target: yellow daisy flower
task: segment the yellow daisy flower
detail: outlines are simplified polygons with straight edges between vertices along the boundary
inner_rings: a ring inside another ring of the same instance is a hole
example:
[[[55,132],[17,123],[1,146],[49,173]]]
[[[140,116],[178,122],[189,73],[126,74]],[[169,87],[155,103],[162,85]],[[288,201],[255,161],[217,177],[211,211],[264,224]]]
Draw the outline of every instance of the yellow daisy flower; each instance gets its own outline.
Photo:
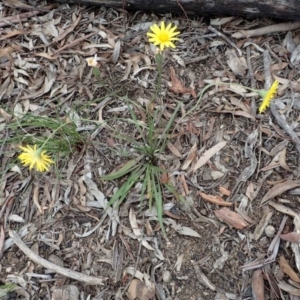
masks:
[[[169,47],[176,48],[172,41],[178,40],[178,38],[174,37],[181,33],[179,31],[175,32],[177,28],[177,26],[172,27],[172,26],[171,22],[166,28],[163,20],[161,23],[161,27],[160,27],[156,24],[152,25],[149,29],[153,32],[148,32],[147,35],[149,38],[149,42],[154,44],[156,46],[160,45],[160,51],[163,51],[165,47]]]
[[[46,151],[43,151],[41,147],[37,149],[37,146],[35,144],[32,149],[32,147],[28,145],[28,146],[24,147],[20,146],[18,147],[24,151],[17,157],[21,160],[21,162],[24,166],[28,166],[29,164],[29,169],[31,169],[35,167],[37,171],[41,172],[50,170],[49,169],[50,165],[51,164],[55,162],[50,158],[50,156],[46,154]]]
[[[279,83],[276,79],[269,90],[259,90],[257,91],[259,95],[263,98],[263,100],[259,108],[259,113],[261,113],[265,111],[270,105],[271,101],[275,96],[276,95]]]

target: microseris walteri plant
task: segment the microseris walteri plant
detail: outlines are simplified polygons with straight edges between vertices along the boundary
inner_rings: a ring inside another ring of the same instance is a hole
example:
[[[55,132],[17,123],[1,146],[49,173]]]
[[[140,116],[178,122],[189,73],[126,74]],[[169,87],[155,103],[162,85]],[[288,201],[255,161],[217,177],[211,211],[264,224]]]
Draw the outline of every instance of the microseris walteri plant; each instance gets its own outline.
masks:
[[[272,100],[275,96],[277,93],[278,86],[279,84],[278,80],[275,80],[271,87],[267,90],[256,90],[256,91],[262,98],[263,99],[259,108],[259,113],[262,113],[269,107]]]
[[[166,28],[164,21],[162,21],[160,25],[162,27],[160,27],[156,24],[152,25],[150,28],[150,32],[147,33],[148,39],[149,37],[149,42],[155,44],[153,45],[158,46],[160,47],[160,51],[163,51],[165,47],[168,48],[166,47],[176,48],[175,44],[173,42],[179,39],[176,36],[180,34],[180,32],[175,30],[178,28],[174,24],[173,28],[171,22]]]
[[[29,166],[30,170],[34,168],[38,171],[41,172],[48,171],[50,167],[50,165],[54,163],[54,162],[49,155],[47,155],[45,149],[44,151],[42,147],[37,148],[37,145],[32,146],[28,145],[24,147],[23,146],[19,146],[19,148],[24,151],[17,157],[21,160],[21,163],[25,166]]]

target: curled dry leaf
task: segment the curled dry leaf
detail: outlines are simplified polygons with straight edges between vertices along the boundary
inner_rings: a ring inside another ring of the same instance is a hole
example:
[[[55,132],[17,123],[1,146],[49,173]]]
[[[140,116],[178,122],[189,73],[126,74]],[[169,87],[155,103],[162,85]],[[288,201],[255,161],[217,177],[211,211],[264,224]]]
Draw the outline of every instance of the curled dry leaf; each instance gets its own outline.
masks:
[[[293,281],[300,283],[300,279],[296,273],[292,268],[287,261],[284,256],[280,256],[279,263],[280,266],[283,272],[289,276]]]
[[[289,180],[291,181],[286,181],[282,183],[280,183],[276,185],[268,191],[261,201],[261,205],[265,203],[267,201],[279,195],[280,195],[288,190],[295,188],[299,186],[300,186],[300,180],[295,181]]]
[[[170,74],[172,86],[171,85],[170,90],[174,92],[176,94],[190,94],[195,98],[196,98],[196,94],[194,90],[190,88],[183,86],[181,82],[177,77],[175,73],[174,67],[170,66]]]
[[[287,148],[285,147],[281,152],[279,158],[279,163],[282,168],[290,172],[292,172],[292,171],[289,167],[286,162],[286,152]]]
[[[214,204],[222,206],[231,206],[232,204],[232,202],[227,202],[219,196],[212,195],[206,194],[202,192],[199,192],[199,196],[200,195],[202,199]]]
[[[214,212],[216,216],[220,221],[224,222],[233,227],[237,229],[242,229],[246,228],[249,224],[236,213],[232,211],[226,207],[224,207],[219,210],[215,210]]]

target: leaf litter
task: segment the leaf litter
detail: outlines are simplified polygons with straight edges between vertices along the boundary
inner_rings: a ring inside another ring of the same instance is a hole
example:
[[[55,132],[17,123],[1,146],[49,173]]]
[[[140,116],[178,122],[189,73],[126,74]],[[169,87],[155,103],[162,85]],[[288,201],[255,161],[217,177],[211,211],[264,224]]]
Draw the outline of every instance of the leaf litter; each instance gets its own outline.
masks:
[[[128,20],[125,13],[114,9],[92,8],[62,4],[45,7],[41,4],[36,7],[17,1],[6,0],[1,8],[0,91],[1,106],[0,115],[1,141],[13,137],[13,132],[9,127],[10,122],[23,119],[29,114],[69,119],[76,123],[76,128],[91,135],[92,145],[80,146],[61,166],[61,174],[50,172],[43,176],[28,173],[10,161],[16,154],[16,145],[12,143],[1,143],[2,176],[1,185],[1,227],[0,234],[2,282],[19,286],[14,292],[20,297],[36,299],[47,297],[48,291],[43,282],[43,277],[52,279],[46,283],[53,288],[53,299],[63,292],[53,285],[61,280],[58,268],[55,275],[47,274],[43,259],[49,259],[48,251],[55,253],[62,261],[65,269],[100,280],[100,276],[116,279],[116,283],[87,289],[67,275],[62,282],[73,291],[72,284],[88,299],[109,299],[110,295],[151,298],[155,289],[158,299],[166,299],[169,294],[175,299],[227,297],[234,300],[246,294],[248,287],[252,286],[253,296],[269,298],[269,290],[278,296],[299,295],[299,289],[291,280],[297,281],[300,266],[298,200],[295,195],[299,176],[299,148],[298,127],[300,103],[298,70],[299,62],[299,40],[297,28],[285,23],[275,23],[271,20],[247,20],[237,17],[211,19],[209,27],[199,19],[193,19],[192,26],[182,18],[174,19],[183,34],[176,49],[166,53],[167,61],[163,71],[164,109],[162,116],[167,124],[177,100],[182,103],[181,110],[174,122],[174,130],[168,141],[167,152],[160,155],[164,168],[169,171],[163,180],[171,181],[185,201],[181,202],[169,192],[164,193],[165,222],[169,243],[162,242],[155,211],[145,211],[145,204],[140,201],[140,186],[135,186],[124,205],[107,209],[106,205],[121,183],[118,178],[113,182],[103,182],[98,179],[128,161],[112,154],[111,148],[124,154],[133,152],[130,143],[113,138],[107,127],[96,128],[88,124],[80,124],[81,119],[105,121],[125,134],[135,131],[132,125],[123,126],[117,118],[128,118],[128,111],[122,97],[116,97],[117,90],[144,106],[150,101],[157,74],[154,62],[154,52],[144,36],[150,24],[161,21],[157,16],[140,13]],[[236,84],[259,88],[276,79],[280,82],[279,98],[271,102],[271,109],[259,117],[255,109],[261,100]],[[94,74],[86,64],[86,59],[95,56],[103,82],[95,80]],[[30,258],[31,252],[24,253],[14,231],[32,250],[39,247],[33,264]],[[231,83],[211,87],[199,101],[201,88],[212,82]],[[273,239],[266,234],[267,225],[273,225],[276,234]],[[263,59],[263,51],[271,57],[268,65]],[[172,274],[171,279],[161,280],[166,271]],[[275,267],[281,267],[283,274],[274,274]],[[123,21],[128,23],[128,31],[120,25]],[[35,135],[34,127],[25,134]],[[109,96],[105,87],[113,87]],[[174,267],[180,257],[180,269]],[[207,259],[201,264],[196,263],[208,255]],[[114,252],[114,268],[110,262]],[[268,258],[255,264],[264,255]],[[140,120],[146,120],[140,111]],[[243,39],[252,36],[251,42]]]

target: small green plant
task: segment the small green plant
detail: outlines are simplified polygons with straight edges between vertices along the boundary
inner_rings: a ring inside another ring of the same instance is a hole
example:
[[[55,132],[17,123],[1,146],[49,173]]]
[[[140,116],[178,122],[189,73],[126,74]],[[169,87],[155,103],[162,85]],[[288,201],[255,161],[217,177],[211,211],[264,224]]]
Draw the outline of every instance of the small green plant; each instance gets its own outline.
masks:
[[[69,116],[66,120],[60,118],[39,116],[34,116],[28,113],[21,118],[13,118],[6,127],[9,135],[5,138],[0,140],[0,145],[4,146],[13,144],[18,146],[23,151],[18,157],[23,165],[27,166],[31,169],[35,169],[41,172],[48,171],[51,165],[55,161],[46,153],[50,153],[53,155],[58,155],[61,157],[66,157],[79,147],[85,143],[86,137],[77,132],[75,121],[70,120]]]
[[[133,154],[135,157],[126,162],[123,166],[109,174],[101,177],[102,180],[114,180],[122,177],[127,176],[126,180],[119,189],[112,197],[109,202],[109,205],[115,204],[120,205],[127,197],[129,192],[138,182],[142,182],[140,194],[142,199],[148,199],[150,208],[155,203],[159,223],[163,233],[165,236],[165,231],[163,223],[163,188],[165,188],[175,196],[178,200],[183,200],[182,196],[178,194],[170,182],[162,179],[163,175],[168,173],[160,163],[159,157],[164,151],[169,138],[170,131],[177,113],[180,108],[180,104],[177,105],[167,123],[163,124],[154,124],[161,112],[156,111],[150,114],[149,107],[143,110],[147,116],[147,126],[138,121],[134,108],[137,104],[132,103],[128,105],[131,118],[130,123],[134,125],[140,138],[136,139],[127,135],[122,135],[116,132],[113,133],[114,137],[120,140],[130,143],[133,147]],[[125,101],[130,102],[126,97]],[[124,120],[125,123],[130,120]],[[143,109],[139,106],[139,110]],[[157,130],[163,128],[163,130]]]
[[[19,287],[15,284],[6,283],[8,284],[0,285],[0,297],[4,297],[8,294],[7,293],[14,291],[17,288]]]
[[[170,135],[174,120],[180,108],[179,102],[168,120],[163,125],[162,116],[164,106],[161,97],[161,82],[163,58],[163,49],[169,47],[176,48],[172,41],[179,40],[176,36],[180,33],[175,31],[177,27],[170,24],[166,27],[163,21],[160,28],[155,24],[149,28],[153,32],[148,32],[149,41],[160,47],[157,51],[155,59],[158,67],[158,75],[156,91],[146,108],[144,108],[124,97],[123,99],[127,102],[131,118],[123,121],[133,124],[139,136],[138,140],[135,136],[124,135],[114,132],[113,135],[120,140],[128,142],[133,146],[133,153],[134,157],[117,170],[108,175],[102,176],[102,180],[112,180],[127,176],[125,181],[109,201],[109,205],[115,204],[120,205],[126,198],[131,189],[139,182],[141,183],[141,199],[148,199],[150,208],[155,203],[159,223],[165,238],[166,234],[163,222],[163,194],[165,189],[172,193],[178,199],[183,200],[183,197],[176,192],[176,190],[168,180],[164,180],[163,175],[168,173],[160,162],[159,157],[164,151]],[[142,123],[138,119],[135,109],[139,112],[143,110],[143,114],[146,115],[146,122]],[[155,100],[159,101],[158,109],[153,109]],[[94,67],[94,74],[98,79],[99,73]]]

